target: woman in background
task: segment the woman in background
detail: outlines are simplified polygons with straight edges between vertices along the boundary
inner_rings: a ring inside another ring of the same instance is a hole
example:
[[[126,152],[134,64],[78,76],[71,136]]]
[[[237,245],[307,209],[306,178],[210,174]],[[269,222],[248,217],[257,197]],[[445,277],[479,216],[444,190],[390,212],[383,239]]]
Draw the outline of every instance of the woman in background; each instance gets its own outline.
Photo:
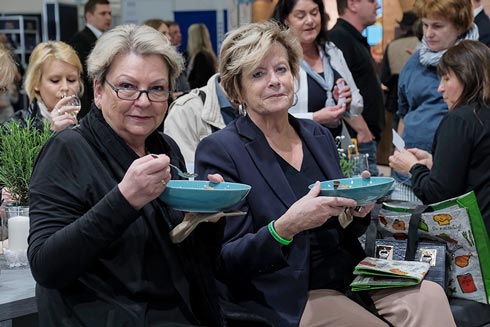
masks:
[[[191,89],[201,87],[206,85],[210,77],[216,73],[217,67],[217,59],[211,43],[209,32],[205,24],[193,24],[189,26],[188,31],[187,51],[188,61],[188,79]]]
[[[27,119],[33,119],[33,126],[40,127],[45,119],[49,122],[53,131],[59,131],[79,123],[76,116],[81,106],[70,105],[73,96],[80,96],[83,92],[83,83],[81,78],[82,70],[82,65],[77,54],[73,48],[64,42],[58,41],[47,41],[39,44],[35,47],[30,57],[27,71],[25,77],[24,88],[28,96],[30,104],[27,109],[16,112],[12,119],[24,124]]]
[[[143,22],[143,25],[146,25],[151,27],[165,35],[168,39],[169,35],[169,28],[165,21],[161,19],[155,18],[153,19],[149,19]]]
[[[274,11],[273,18],[292,30],[293,34],[300,43],[303,53],[303,59],[300,66],[299,86],[297,90],[298,100],[289,111],[294,115],[312,119],[328,127],[334,136],[343,135],[349,137],[342,143],[344,150],[351,143],[349,132],[342,122],[342,118],[353,128],[357,131],[359,142],[367,139],[371,140],[372,136],[366,124],[360,114],[363,108],[363,99],[357,87],[341,50],[333,43],[328,40],[327,24],[329,19],[322,0],[279,0]],[[344,82],[346,88],[341,92],[336,85],[340,81]],[[333,93],[340,93],[338,97],[333,97]],[[338,98],[344,98],[340,103]]]
[[[436,132],[433,143],[433,156],[428,152],[418,148],[411,148],[401,151],[397,151],[389,158],[390,166],[397,171],[404,173],[410,172],[413,189],[416,194],[425,204],[439,202],[460,195],[473,190],[475,194],[488,231],[490,231],[490,165],[490,49],[484,44],[478,41],[463,41],[448,49],[441,59],[438,65],[438,70],[441,80],[438,89],[450,111],[442,120]]]
[[[409,59],[400,73],[398,85],[398,109],[397,114],[400,118],[398,132],[404,140],[407,148],[417,148],[428,152],[432,152],[432,144],[436,130],[441,121],[448,111],[448,107],[442,96],[438,91],[439,79],[437,72],[437,66],[442,55],[452,46],[464,39],[473,40],[478,40],[478,28],[473,22],[473,12],[471,0],[416,0],[413,10],[422,21],[424,34],[419,48]],[[395,200],[419,201],[412,192],[410,175],[401,174],[396,171],[392,174],[396,181],[395,189],[390,197]]]
[[[11,55],[10,50],[3,46],[3,44],[0,44],[0,97],[4,97],[8,98],[9,88],[14,82],[17,72],[16,64]],[[7,108],[3,109],[6,111],[1,110],[4,108],[0,108],[0,124],[6,120],[13,114],[13,110],[7,112]]]

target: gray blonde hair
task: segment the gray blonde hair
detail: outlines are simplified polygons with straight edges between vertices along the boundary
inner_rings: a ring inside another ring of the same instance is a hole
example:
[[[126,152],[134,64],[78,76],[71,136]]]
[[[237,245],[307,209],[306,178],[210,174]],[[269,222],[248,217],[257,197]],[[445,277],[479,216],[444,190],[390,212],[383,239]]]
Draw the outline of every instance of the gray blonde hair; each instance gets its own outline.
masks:
[[[0,44],[0,87],[5,87],[13,83],[16,75],[17,68],[15,63],[10,53],[9,49]]]
[[[279,44],[285,47],[287,52],[289,65],[293,76],[297,79],[299,72],[299,66],[302,55],[302,50],[298,42],[291,32],[280,27],[277,22],[271,21],[248,24],[228,33],[222,45],[220,53],[220,64],[219,69],[222,85],[229,98],[236,103],[239,103],[242,98],[241,78],[244,71],[252,70],[259,66],[261,61],[265,58],[274,44]]]
[[[183,69],[184,63],[182,56],[179,54],[164,35],[151,27],[144,25],[127,24],[118,26],[113,29],[106,32],[100,37],[87,60],[87,70],[90,78],[103,83],[107,74],[116,55],[122,54],[135,53],[139,55],[160,55],[169,67],[169,84],[170,90],[172,90],[178,77]]]
[[[83,70],[83,68],[79,58],[75,50],[69,45],[61,41],[47,41],[39,44],[35,47],[29,59],[29,65],[25,76],[24,87],[30,101],[32,101],[39,96],[39,93],[35,90],[41,81],[43,68],[44,64],[48,63],[56,59],[67,63],[75,67],[78,72],[78,80],[80,88],[79,95],[83,94],[83,90],[84,84],[81,77]]]

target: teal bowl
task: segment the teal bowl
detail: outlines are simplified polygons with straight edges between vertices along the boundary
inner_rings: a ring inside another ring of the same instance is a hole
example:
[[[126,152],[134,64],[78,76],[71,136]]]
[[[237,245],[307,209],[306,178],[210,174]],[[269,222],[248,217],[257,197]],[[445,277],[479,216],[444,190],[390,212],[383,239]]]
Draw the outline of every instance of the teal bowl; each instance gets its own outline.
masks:
[[[233,207],[245,198],[250,190],[251,186],[244,184],[224,182],[218,184],[207,181],[177,180],[172,180],[167,183],[167,187],[160,196],[160,199],[173,209],[182,211],[193,212],[219,212]]]
[[[359,206],[376,203],[374,202],[386,195],[390,190],[394,182],[394,179],[390,177],[371,177],[369,178],[355,177],[353,178],[348,178],[325,181],[321,182],[321,189],[320,193],[322,196],[343,197],[356,200]],[[334,183],[339,184],[335,189]],[[315,185],[313,184],[309,186],[310,189]]]

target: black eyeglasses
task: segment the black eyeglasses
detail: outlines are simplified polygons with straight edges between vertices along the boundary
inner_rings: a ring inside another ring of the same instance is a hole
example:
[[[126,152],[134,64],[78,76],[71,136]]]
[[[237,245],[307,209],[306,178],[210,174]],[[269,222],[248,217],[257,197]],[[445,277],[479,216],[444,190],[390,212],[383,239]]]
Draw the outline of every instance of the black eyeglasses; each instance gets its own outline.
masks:
[[[131,100],[133,101],[139,99],[142,94],[145,92],[150,102],[164,102],[168,100],[170,93],[171,92],[166,90],[154,89],[140,90],[136,88],[132,87],[116,87],[109,82],[105,81],[116,94],[119,99],[124,100]]]

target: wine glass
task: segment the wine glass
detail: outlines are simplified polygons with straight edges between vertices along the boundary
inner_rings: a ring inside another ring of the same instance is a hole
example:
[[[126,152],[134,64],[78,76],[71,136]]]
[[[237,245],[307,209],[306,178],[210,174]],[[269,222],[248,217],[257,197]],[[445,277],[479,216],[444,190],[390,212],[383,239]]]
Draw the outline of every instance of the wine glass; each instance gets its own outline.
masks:
[[[70,92],[74,95],[70,95],[64,94],[63,97],[71,97],[71,100],[66,104],[62,107],[65,109],[65,113],[68,113],[76,117],[81,107],[81,101],[79,97],[77,96],[75,92]]]

